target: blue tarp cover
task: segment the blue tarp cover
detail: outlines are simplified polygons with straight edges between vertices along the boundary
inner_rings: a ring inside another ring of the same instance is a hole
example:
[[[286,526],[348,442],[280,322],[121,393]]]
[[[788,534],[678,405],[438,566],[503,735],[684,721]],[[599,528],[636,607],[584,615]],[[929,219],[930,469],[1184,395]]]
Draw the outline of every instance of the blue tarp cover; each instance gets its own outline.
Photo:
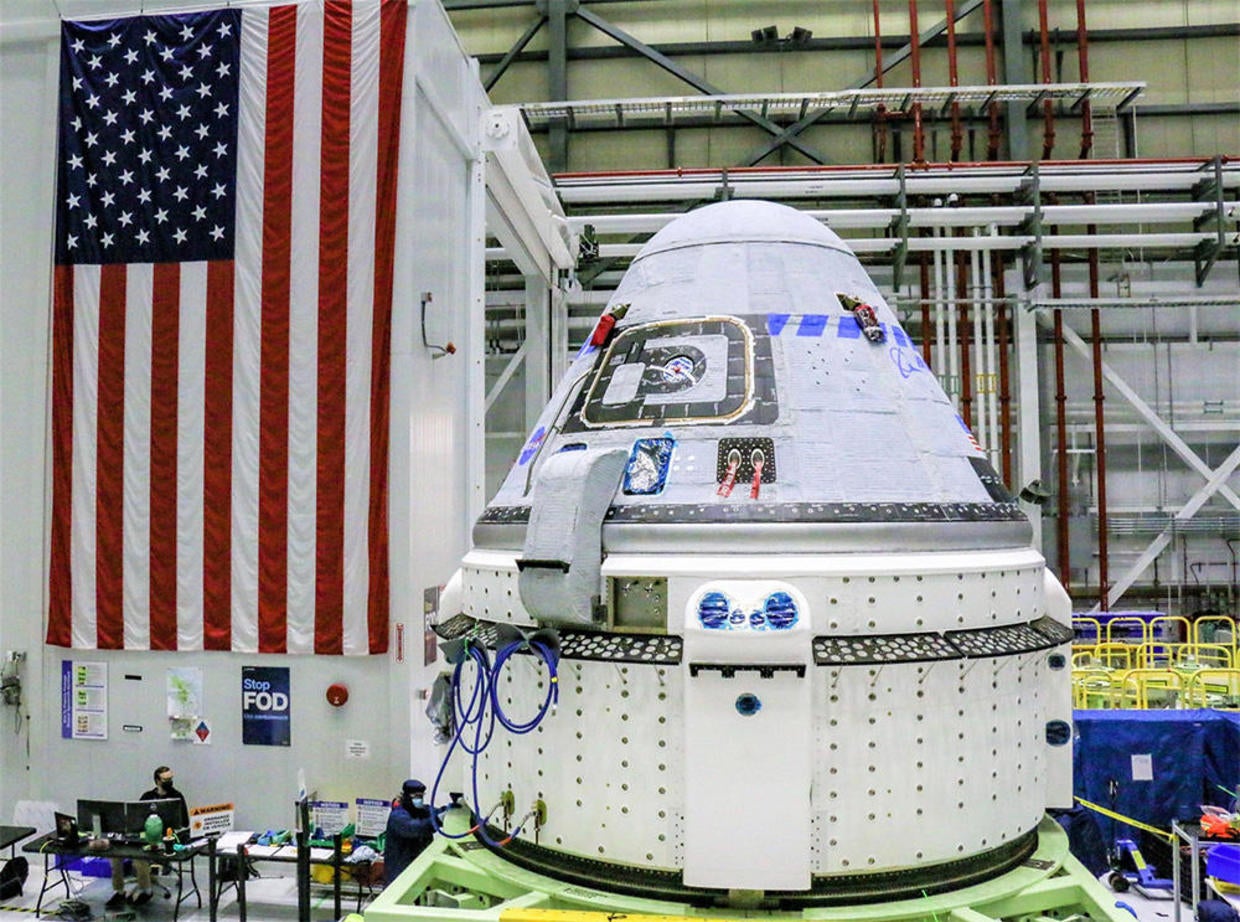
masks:
[[[1173,819],[1196,820],[1204,803],[1230,807],[1233,799],[1218,787],[1240,790],[1240,714],[1208,710],[1158,711],[1135,711],[1079,710],[1074,712],[1074,793],[1080,797],[1147,824],[1167,828]],[[1153,780],[1134,780],[1134,756],[1149,756]],[[1113,797],[1109,789],[1114,780],[1116,791]],[[1104,837],[1112,835],[1104,823]]]

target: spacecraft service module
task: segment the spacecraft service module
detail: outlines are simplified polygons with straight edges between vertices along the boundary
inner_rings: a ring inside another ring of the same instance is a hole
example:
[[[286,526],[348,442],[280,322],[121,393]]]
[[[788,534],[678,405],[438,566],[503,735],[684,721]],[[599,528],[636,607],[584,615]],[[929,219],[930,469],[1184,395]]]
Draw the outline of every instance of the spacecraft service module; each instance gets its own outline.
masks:
[[[1031,526],[861,265],[836,233],[785,205],[743,200],[708,205],[668,224],[640,251],[474,530],[473,547],[445,592],[437,629],[456,672],[460,728],[438,782],[441,791],[464,789],[474,815],[435,847],[488,865],[501,878],[507,866],[563,889],[550,905],[601,904],[598,895],[642,900],[642,912],[668,903],[792,910],[927,898],[987,886],[991,902],[1060,872],[1070,857],[1045,809],[1071,806],[1070,602],[1031,543]],[[397,883],[398,895],[377,900],[366,919],[408,918],[414,900]],[[400,880],[425,886],[434,857]],[[499,888],[470,906],[495,905],[515,892]]]

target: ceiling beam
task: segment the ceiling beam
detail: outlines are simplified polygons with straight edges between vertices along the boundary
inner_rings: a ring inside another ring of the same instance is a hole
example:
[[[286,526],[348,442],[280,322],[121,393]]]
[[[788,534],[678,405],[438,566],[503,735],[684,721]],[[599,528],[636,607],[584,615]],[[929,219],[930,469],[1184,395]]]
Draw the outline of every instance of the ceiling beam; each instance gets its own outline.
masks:
[[[711,96],[728,95],[724,91],[682,67],[671,59],[584,7],[579,7],[576,16],[614,40],[634,50],[669,73],[703,93]],[[780,126],[755,112],[737,108],[738,115],[774,135],[781,136],[785,133]],[[793,147],[816,164],[822,165],[828,162],[825,157],[792,135],[778,145],[786,144]]]

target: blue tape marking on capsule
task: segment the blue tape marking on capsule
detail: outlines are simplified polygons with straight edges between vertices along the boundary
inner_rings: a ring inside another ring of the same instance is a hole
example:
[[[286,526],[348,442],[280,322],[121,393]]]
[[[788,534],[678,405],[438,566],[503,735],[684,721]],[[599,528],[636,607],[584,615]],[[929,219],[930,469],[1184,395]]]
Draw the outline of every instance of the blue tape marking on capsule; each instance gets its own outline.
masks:
[[[896,325],[891,327],[890,332],[897,345],[904,347],[910,347],[912,342],[900,326]]]
[[[841,317],[837,327],[837,338],[857,339],[861,337],[862,333],[862,328],[855,316],[850,315],[846,315]]]
[[[518,465],[525,465],[534,457],[546,434],[545,427],[539,426],[533,434],[520,454],[518,460]]]
[[[801,319],[796,335],[802,337],[822,337],[827,323],[827,316],[819,314],[805,314]]]
[[[767,319],[767,326],[768,334],[772,336],[778,336],[783,331],[791,316],[790,314],[768,314]]]

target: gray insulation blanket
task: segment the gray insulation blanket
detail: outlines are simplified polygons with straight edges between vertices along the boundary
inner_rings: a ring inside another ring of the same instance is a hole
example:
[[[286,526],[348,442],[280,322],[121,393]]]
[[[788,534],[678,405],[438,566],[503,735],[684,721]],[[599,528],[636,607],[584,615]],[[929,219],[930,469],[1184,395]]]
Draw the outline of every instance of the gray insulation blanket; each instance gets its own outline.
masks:
[[[544,462],[535,482],[518,583],[520,598],[529,615],[541,621],[553,623],[586,624],[592,623],[594,597],[599,594],[602,556],[601,524],[618,488],[628,454],[622,449],[586,449],[559,452]]]

